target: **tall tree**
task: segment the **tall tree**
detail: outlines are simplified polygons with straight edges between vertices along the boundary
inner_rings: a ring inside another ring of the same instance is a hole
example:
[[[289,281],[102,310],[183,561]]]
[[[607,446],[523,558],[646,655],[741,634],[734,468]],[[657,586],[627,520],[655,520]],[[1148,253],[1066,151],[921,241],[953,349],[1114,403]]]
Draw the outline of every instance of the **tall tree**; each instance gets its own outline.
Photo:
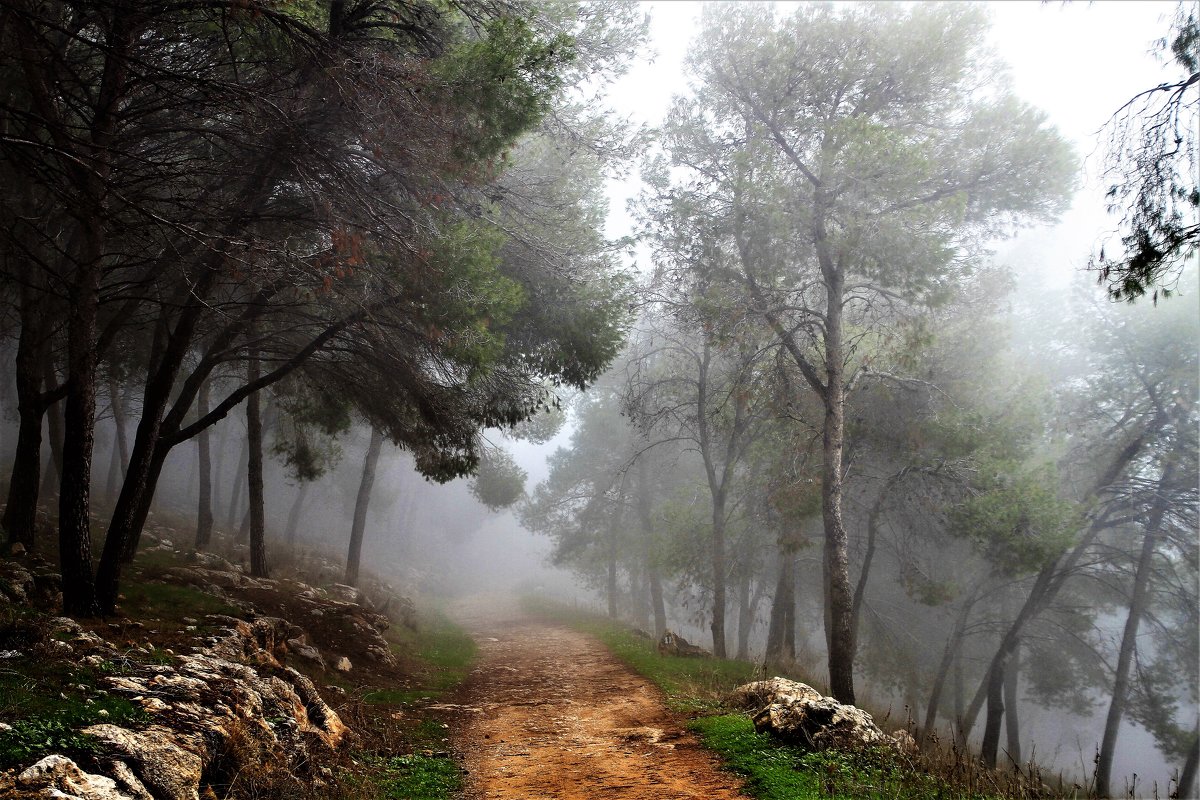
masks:
[[[843,505],[846,398],[864,373],[863,338],[911,308],[937,301],[968,267],[982,240],[1022,219],[1048,219],[1065,207],[1072,165],[1069,149],[1040,114],[1013,97],[981,52],[985,20],[979,9],[963,6],[818,6],[804,6],[785,18],[764,6],[725,6],[708,8],[689,63],[696,76],[695,95],[676,102],[666,127],[665,143],[678,177],[659,172],[658,205],[723,221],[723,253],[708,266],[741,292],[739,303],[764,319],[824,406],[822,500],[830,684],[838,700],[854,702],[852,596]]]

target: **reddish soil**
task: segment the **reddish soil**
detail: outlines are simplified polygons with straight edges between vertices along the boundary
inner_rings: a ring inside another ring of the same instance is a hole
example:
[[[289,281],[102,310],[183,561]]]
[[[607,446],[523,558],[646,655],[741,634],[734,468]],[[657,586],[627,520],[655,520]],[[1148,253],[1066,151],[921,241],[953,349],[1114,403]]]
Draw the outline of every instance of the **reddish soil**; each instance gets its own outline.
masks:
[[[480,647],[480,662],[460,692],[463,723],[459,729],[460,748],[464,750],[470,800],[553,798],[630,798],[731,800],[744,797],[735,778],[721,771],[715,758],[681,727],[681,720],[666,709],[661,692],[614,659],[599,642],[586,635],[524,615],[511,603],[490,598],[459,607],[458,617],[476,637]]]

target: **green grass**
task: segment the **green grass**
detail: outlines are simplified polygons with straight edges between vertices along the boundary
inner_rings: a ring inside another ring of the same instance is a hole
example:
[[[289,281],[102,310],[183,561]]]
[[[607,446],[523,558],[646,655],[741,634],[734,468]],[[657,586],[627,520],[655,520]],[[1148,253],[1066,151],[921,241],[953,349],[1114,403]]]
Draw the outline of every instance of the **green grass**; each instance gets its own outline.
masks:
[[[819,778],[815,773],[797,770],[798,758],[794,749],[780,743],[769,735],[756,733],[752,722],[747,716],[736,714],[698,717],[688,727],[699,735],[704,745],[721,756],[725,768],[743,777],[746,781],[746,792],[764,800],[791,800],[797,798],[816,798],[822,796]]]
[[[231,616],[241,616],[241,611],[237,607],[219,598],[191,587],[149,582],[127,581],[121,586],[124,599],[119,602],[120,611],[124,616],[137,620],[157,619],[182,625],[182,617],[201,618],[208,614],[219,614]]]
[[[408,755],[371,759],[369,764],[376,797],[392,800],[444,800],[458,795],[463,789],[463,774],[456,762],[447,756],[415,753]]]
[[[366,796],[399,800],[449,800],[461,794],[465,775],[458,763],[443,750],[448,735],[445,726],[437,719],[419,717],[421,707],[456,688],[470,672],[477,654],[477,648],[472,638],[440,612],[423,609],[416,630],[401,627],[389,629],[386,635],[394,651],[404,659],[417,665],[413,686],[402,688],[380,688],[367,692],[362,699],[368,705],[408,707],[408,723],[403,726],[403,743],[395,748],[411,751],[403,755],[394,755],[395,751],[359,754],[366,770],[362,777],[368,785],[359,787]]]
[[[921,800],[985,800],[1002,795],[992,785],[978,780],[978,768],[965,770],[966,779],[949,780],[937,777],[892,749],[884,748],[858,752],[828,751],[811,753],[766,734],[756,734],[751,718],[741,713],[728,713],[720,701],[737,685],[761,678],[753,664],[732,660],[702,659],[659,655],[654,643],[632,634],[627,628],[598,615],[527,597],[522,603],[529,611],[597,637],[625,664],[663,689],[671,709],[691,715],[689,728],[700,736],[702,743],[720,757],[724,768],[745,780],[744,792],[762,800]]]
[[[84,667],[78,667],[20,659],[6,662],[0,673],[0,719],[11,726],[11,730],[0,732],[0,769],[26,764],[50,753],[61,752],[74,756],[94,752],[94,741],[78,731],[93,724],[110,723],[135,728],[148,721],[148,715],[126,699],[101,693],[97,688],[99,671]]]
[[[464,680],[473,665],[477,652],[477,647],[473,639],[462,629],[449,620],[444,614],[434,611],[423,611],[416,631],[402,627],[389,629],[387,634],[394,650],[409,657],[415,657],[422,665],[420,677],[421,683],[418,693],[427,695],[419,699],[429,699],[452,689]]]

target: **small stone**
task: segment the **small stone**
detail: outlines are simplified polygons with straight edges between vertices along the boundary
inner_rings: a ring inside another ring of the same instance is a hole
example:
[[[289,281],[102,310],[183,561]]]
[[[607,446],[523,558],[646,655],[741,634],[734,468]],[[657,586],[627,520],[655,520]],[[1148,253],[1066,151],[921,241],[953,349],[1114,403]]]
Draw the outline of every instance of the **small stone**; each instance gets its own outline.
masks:
[[[348,672],[352,669],[352,665],[348,657],[342,656],[335,662],[335,669],[340,672]]]
[[[24,555],[27,551],[24,545],[19,542],[14,542],[10,548],[10,554],[15,557]]]

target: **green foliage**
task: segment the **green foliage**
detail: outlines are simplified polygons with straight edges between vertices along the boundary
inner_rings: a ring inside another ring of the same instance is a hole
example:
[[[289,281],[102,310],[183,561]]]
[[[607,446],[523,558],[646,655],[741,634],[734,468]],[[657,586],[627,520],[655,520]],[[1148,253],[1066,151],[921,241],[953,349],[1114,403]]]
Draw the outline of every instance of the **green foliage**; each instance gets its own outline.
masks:
[[[485,24],[482,36],[467,39],[434,64],[435,73],[444,83],[448,101],[468,117],[456,133],[454,142],[457,158],[466,165],[482,162],[498,157],[515,137],[535,124],[547,111],[550,98],[560,87],[560,69],[575,58],[571,38],[562,34],[542,39],[525,19],[509,15],[493,18]]]
[[[0,769],[25,765],[55,751],[77,756],[96,752],[96,742],[79,732],[90,725],[107,723],[138,728],[149,721],[149,715],[125,699],[100,693],[96,690],[97,672],[89,669],[46,670],[38,665],[9,661],[0,673],[0,720],[12,725],[12,730],[0,732]]]
[[[312,481],[319,478],[340,461],[341,451],[335,439],[349,430],[351,423],[350,406],[344,394],[335,393],[332,387],[309,381],[290,379],[275,385],[273,395],[281,413],[274,431],[274,440],[271,447],[272,453],[284,463],[293,478],[299,481]]]
[[[493,512],[510,506],[517,502],[524,494],[524,487],[527,474],[515,461],[508,452],[495,448],[487,448],[482,454],[477,474],[470,486],[471,494]]]
[[[976,482],[977,493],[955,506],[950,512],[952,532],[971,541],[1001,575],[1018,576],[1036,571],[1069,546],[1082,521],[1078,507],[1058,496],[1056,471],[1050,466],[1024,470],[1014,465],[992,462],[981,466]]]

